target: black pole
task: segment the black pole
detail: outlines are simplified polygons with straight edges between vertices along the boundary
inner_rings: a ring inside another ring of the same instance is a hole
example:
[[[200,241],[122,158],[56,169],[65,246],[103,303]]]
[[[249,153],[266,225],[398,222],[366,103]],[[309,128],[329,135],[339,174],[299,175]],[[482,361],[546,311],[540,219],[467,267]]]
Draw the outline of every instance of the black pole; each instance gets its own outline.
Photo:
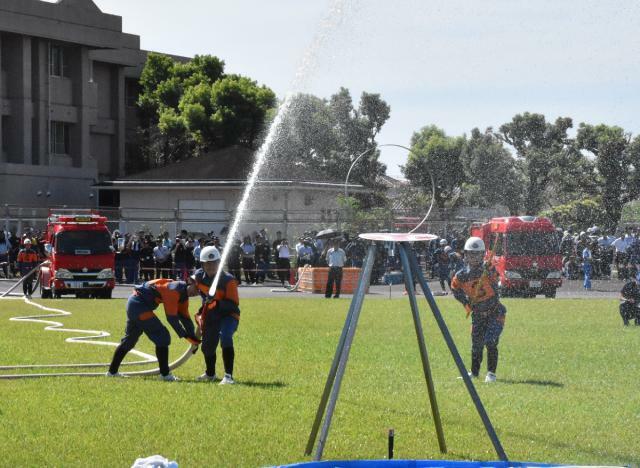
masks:
[[[388,459],[390,460],[394,458],[394,437],[395,433],[393,428],[390,428],[388,434]]]
[[[504,461],[508,461],[507,456],[494,429],[478,394],[471,380],[453,339],[435,301],[414,255],[408,255],[412,270],[419,282],[437,323],[468,391],[475,406],[484,425],[488,435],[500,460]]]

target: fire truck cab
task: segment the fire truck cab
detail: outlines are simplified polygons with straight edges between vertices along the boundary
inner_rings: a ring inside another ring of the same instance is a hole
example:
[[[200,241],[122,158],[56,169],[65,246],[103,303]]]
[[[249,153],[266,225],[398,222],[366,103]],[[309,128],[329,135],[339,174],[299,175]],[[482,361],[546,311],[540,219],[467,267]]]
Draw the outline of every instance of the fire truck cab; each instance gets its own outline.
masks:
[[[40,292],[42,298],[60,297],[65,294],[74,294],[78,297],[111,298],[115,286],[114,273],[114,252],[111,242],[111,236],[106,224],[107,218],[91,211],[87,214],[49,214],[45,242],[45,252],[49,262],[41,267],[40,276]]]
[[[556,291],[562,284],[562,258],[560,253],[558,233],[552,222],[546,218],[529,216],[494,218],[485,223],[474,223],[471,227],[471,235],[483,238],[487,249],[485,259],[492,259],[500,277],[500,287],[502,296],[521,295],[527,297],[543,294],[550,298],[556,297]]]

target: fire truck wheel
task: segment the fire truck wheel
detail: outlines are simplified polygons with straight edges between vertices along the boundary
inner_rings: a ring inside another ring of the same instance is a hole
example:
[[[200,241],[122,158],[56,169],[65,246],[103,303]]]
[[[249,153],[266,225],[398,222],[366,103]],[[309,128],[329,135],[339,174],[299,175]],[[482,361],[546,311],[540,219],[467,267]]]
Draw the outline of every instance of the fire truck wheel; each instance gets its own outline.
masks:
[[[98,297],[104,299],[111,299],[112,297],[112,290],[107,290],[102,292],[101,292]]]
[[[544,292],[546,298],[556,298],[556,289],[551,289],[553,290],[546,290],[545,293]]]
[[[62,295],[60,295],[62,294],[54,289],[56,288],[51,288],[50,293],[53,297],[55,299],[60,299]]]

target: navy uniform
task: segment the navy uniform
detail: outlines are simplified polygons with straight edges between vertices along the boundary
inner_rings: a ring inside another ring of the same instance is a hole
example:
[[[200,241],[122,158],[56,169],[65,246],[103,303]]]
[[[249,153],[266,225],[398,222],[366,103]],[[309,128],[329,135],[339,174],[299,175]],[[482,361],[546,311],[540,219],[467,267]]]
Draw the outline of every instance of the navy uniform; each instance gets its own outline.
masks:
[[[471,373],[475,378],[479,375],[485,345],[487,349],[487,366],[488,372],[487,381],[494,381],[498,362],[498,345],[500,336],[503,330],[506,316],[506,308],[500,302],[497,292],[498,272],[485,262],[476,267],[466,266],[455,274],[451,284],[451,288],[455,298],[464,305],[466,310],[472,315],[472,334]]]
[[[233,336],[239,325],[240,314],[238,288],[238,282],[234,276],[222,270],[213,298],[209,296],[209,290],[213,282],[214,278],[207,275],[203,268],[196,271],[193,277],[202,298],[202,305],[195,318],[202,330],[202,345],[201,349],[205,359],[206,371],[201,380],[215,380],[216,350],[219,344],[221,345],[223,362],[225,371],[224,383],[234,383],[232,378],[235,355]]]
[[[189,314],[188,303],[187,283],[168,279],[156,279],[135,287],[133,294],[129,297],[126,310],[127,316],[127,322],[124,336],[115,352],[109,370],[109,375],[117,375],[120,364],[128,352],[133,349],[143,332],[155,345],[161,375],[167,380],[175,380],[170,373],[168,362],[168,352],[171,339],[168,329],[161,322],[154,312],[159,305],[163,304],[167,320],[180,338],[187,338],[193,345],[199,342],[195,335],[195,328]]]
[[[626,283],[621,290],[621,301],[619,310],[625,326],[629,325],[629,321],[633,319],[636,325],[640,325],[640,300],[640,287],[637,278]]]
[[[38,254],[32,247],[30,239],[25,239],[24,248],[19,251],[17,258],[17,264],[20,274],[23,279],[23,292],[25,296],[30,297],[33,291],[33,282],[35,275],[33,274],[25,278],[25,276],[38,266]]]

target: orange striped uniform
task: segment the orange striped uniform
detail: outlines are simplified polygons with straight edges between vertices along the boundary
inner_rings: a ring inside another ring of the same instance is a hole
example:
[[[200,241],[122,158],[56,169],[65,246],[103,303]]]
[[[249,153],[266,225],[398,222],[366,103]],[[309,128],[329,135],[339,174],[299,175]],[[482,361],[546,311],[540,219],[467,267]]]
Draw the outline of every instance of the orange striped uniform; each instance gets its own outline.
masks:
[[[216,292],[213,298],[209,298],[209,290],[214,278],[207,276],[203,269],[198,269],[194,275],[197,287],[201,295],[203,303],[201,308],[202,314],[202,323],[204,323],[204,315],[211,313],[221,316],[228,315],[233,317],[238,320],[240,319],[239,298],[237,281],[235,277],[226,272],[222,272],[216,287]]]
[[[38,255],[34,249],[30,248],[24,248],[19,251],[17,258],[17,262],[21,275],[26,275],[30,271],[37,266],[39,260]]]
[[[486,313],[495,310],[499,303],[499,299],[497,293],[497,284],[499,276],[494,267],[488,267],[484,266],[471,269],[467,266],[456,273],[451,283],[451,289],[455,298],[465,306],[470,306],[474,313]]]
[[[189,304],[187,290],[187,284],[183,281],[177,281],[169,279],[156,279],[144,283],[134,288],[134,295],[143,302],[147,310],[141,312],[137,315],[138,320],[147,320],[156,316],[153,311],[161,304],[163,304],[167,320],[180,337],[189,336],[193,336],[193,325],[189,313]]]

